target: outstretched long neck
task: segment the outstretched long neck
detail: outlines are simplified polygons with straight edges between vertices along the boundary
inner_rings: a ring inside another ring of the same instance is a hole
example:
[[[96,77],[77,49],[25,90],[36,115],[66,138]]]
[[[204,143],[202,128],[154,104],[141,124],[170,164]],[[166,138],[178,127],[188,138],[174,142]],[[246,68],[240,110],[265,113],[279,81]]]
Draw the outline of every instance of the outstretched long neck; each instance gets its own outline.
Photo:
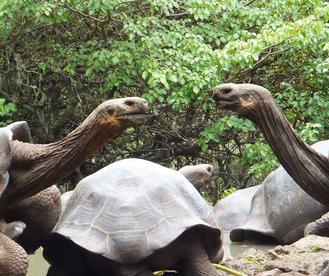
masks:
[[[281,164],[298,185],[310,195],[323,204],[329,206],[329,160],[325,157],[317,152],[299,138],[279,109],[275,104],[272,98],[270,99],[264,99],[260,97],[257,107],[253,111],[246,116],[256,123],[263,133],[267,141]]]
[[[13,161],[10,170],[10,180],[9,185],[0,199],[0,210],[8,204],[35,194],[61,180],[73,172],[81,163],[92,155],[110,138],[121,132],[124,128],[114,121],[103,125],[95,112],[93,112],[81,125],[68,135],[62,139],[54,143],[41,145],[35,144],[24,143],[16,141],[11,142]]]

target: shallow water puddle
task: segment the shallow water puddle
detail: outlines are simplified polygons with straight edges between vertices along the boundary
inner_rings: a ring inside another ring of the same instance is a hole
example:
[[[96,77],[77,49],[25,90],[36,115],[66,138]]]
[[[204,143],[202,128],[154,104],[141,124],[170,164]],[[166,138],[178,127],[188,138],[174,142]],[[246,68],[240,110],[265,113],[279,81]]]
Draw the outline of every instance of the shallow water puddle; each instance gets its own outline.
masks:
[[[29,255],[29,266],[27,276],[45,276],[47,273],[49,265],[43,258],[42,255],[42,249],[38,249],[35,254],[31,255]]]
[[[242,243],[238,243],[236,242],[232,243],[229,238],[229,232],[224,231],[223,239],[224,239],[223,245],[224,253],[224,260],[227,259],[236,259],[240,257],[243,257],[243,252],[251,248],[259,249],[262,250],[266,250],[274,248],[278,244],[260,244]]]

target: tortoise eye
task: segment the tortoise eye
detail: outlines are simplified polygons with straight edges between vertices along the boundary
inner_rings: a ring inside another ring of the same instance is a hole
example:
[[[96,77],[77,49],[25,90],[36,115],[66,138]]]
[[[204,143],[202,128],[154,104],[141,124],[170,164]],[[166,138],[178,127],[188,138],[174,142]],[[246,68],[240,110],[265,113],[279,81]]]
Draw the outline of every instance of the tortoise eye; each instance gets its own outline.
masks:
[[[233,90],[230,88],[222,88],[221,91],[223,94],[227,94],[231,92]]]
[[[135,105],[135,102],[131,100],[127,100],[126,102],[125,100],[125,105],[130,106],[131,107]]]
[[[114,108],[113,107],[109,107],[109,109],[108,107],[106,111],[107,113],[107,114],[111,116],[112,115],[114,114]]]

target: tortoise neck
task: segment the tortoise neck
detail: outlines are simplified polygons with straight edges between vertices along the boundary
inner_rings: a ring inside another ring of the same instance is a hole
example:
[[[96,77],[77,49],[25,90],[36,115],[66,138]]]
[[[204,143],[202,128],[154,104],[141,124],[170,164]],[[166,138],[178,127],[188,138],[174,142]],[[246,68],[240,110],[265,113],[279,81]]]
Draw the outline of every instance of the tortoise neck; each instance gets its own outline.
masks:
[[[107,121],[106,125],[101,123],[102,121],[94,111],[82,124],[64,138],[56,142],[42,145],[25,143],[14,141],[11,142],[13,157],[13,161],[10,170],[10,181],[8,186],[0,200],[0,210],[8,203],[16,202],[18,200],[34,195],[44,189],[60,181],[71,173],[87,159],[92,155],[110,138],[121,132],[124,128],[114,121],[112,122]]]
[[[323,204],[329,206],[329,160],[325,157],[317,152],[307,144],[301,140],[276,105],[271,96],[271,100],[260,98],[258,100],[257,108],[254,109],[246,116],[254,122],[259,127],[280,163],[300,187],[311,196]]]

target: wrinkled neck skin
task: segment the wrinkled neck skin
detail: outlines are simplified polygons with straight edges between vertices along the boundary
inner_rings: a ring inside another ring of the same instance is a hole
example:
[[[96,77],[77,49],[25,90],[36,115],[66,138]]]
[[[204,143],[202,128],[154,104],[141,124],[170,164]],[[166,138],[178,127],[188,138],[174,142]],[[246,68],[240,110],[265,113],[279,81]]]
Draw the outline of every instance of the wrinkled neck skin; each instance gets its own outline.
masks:
[[[329,207],[329,160],[325,157],[317,152],[307,144],[302,141],[297,135],[272,99],[267,97],[263,98],[258,94],[257,107],[251,107],[248,113],[243,115],[250,119],[261,129],[267,141],[281,164],[289,174],[302,189],[311,196],[323,204]]]
[[[44,189],[49,187],[70,174],[80,165],[97,151],[107,140],[123,131],[126,127],[121,126],[115,121],[102,124],[100,119],[93,112],[81,125],[68,135],[62,139],[53,143],[41,145],[24,143],[17,141],[12,141],[11,145],[13,157],[13,161],[10,168],[10,181],[6,189],[0,199],[0,212],[4,210],[8,205],[16,202],[21,199],[34,195]]]

